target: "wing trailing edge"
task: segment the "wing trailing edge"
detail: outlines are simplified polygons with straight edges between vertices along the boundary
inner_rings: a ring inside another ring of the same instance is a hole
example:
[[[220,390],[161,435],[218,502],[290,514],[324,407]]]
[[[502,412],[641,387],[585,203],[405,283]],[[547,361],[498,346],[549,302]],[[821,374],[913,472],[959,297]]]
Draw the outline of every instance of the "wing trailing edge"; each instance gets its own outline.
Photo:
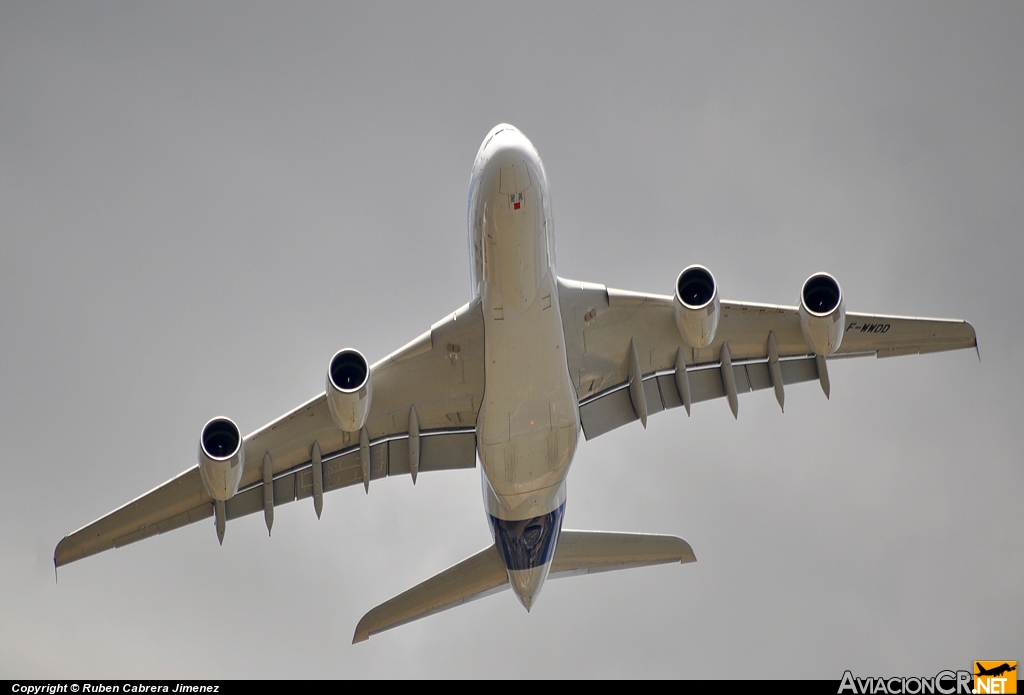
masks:
[[[507,571],[497,548],[493,545],[370,610],[358,623],[352,643],[364,641],[375,634],[500,591],[509,587]],[[685,563],[697,561],[691,547],[685,540],[674,536],[645,534],[563,530],[559,537],[549,576],[555,578],[676,562]]]

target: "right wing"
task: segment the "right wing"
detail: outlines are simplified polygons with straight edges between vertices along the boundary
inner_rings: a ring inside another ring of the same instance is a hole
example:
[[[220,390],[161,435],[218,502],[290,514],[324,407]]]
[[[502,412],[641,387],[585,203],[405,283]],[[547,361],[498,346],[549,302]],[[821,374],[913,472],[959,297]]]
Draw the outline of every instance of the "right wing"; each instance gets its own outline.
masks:
[[[370,479],[410,473],[408,437],[410,408],[416,407],[421,439],[419,471],[472,468],[476,465],[475,425],[483,394],[483,324],[479,301],[473,301],[432,326],[429,331],[370,367],[373,393],[366,429],[369,437]],[[312,447],[316,441],[322,453],[322,488],[323,492],[363,482],[358,433],[345,433],[334,425],[323,393],[244,438],[245,468],[238,492],[225,503],[225,520],[265,510],[263,461],[269,455],[272,468],[271,508],[313,495]],[[55,550],[54,563],[58,566],[214,516],[214,500],[206,494],[197,464],[171,480],[62,539]]]
[[[736,393],[775,388],[781,404],[782,385],[817,380],[828,393],[828,380],[825,359],[813,355],[801,331],[797,307],[729,301],[721,301],[721,317],[714,340],[706,349],[692,349],[684,344],[674,319],[672,297],[613,289],[597,284],[559,279],[559,294],[570,374],[577,390],[583,432],[588,440],[641,418],[633,401],[640,397],[645,415],[684,405],[676,377],[677,360],[682,359],[692,403],[729,396],[722,359],[722,346],[728,344]],[[965,321],[847,313],[844,336],[839,351],[827,359],[872,355],[882,357],[977,347],[974,329]],[[768,348],[769,333],[774,336],[778,350],[781,384],[775,385],[770,374]],[[643,390],[630,395],[632,351],[636,349],[637,381]]]

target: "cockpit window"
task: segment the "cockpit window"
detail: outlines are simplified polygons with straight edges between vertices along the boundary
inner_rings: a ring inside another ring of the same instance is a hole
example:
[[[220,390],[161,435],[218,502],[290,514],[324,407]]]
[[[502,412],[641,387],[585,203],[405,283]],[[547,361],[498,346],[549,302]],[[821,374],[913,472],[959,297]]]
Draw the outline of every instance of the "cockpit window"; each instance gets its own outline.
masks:
[[[506,566],[509,570],[521,570],[532,569],[546,564],[552,559],[564,512],[564,502],[558,509],[548,514],[530,519],[513,521],[505,520],[490,516],[490,520],[496,544]]]

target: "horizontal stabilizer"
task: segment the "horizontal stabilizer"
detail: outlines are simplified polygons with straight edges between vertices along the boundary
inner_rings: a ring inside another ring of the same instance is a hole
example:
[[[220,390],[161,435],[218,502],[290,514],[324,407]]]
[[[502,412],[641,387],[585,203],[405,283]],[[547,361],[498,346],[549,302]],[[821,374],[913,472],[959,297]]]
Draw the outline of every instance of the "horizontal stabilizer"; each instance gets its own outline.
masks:
[[[492,546],[451,567],[369,611],[358,623],[352,643],[367,640],[371,635],[496,592],[509,586],[506,568],[496,547]]]
[[[692,548],[685,540],[674,536],[645,534],[563,530],[560,535],[549,576],[554,578],[676,562],[687,563],[696,561]]]
[[[500,591],[509,587],[506,568],[496,547],[492,546],[451,567],[369,611],[358,623],[352,643],[364,641],[374,634]],[[549,576],[562,577],[675,562],[688,563],[696,560],[690,545],[685,541],[674,536],[561,530]]]

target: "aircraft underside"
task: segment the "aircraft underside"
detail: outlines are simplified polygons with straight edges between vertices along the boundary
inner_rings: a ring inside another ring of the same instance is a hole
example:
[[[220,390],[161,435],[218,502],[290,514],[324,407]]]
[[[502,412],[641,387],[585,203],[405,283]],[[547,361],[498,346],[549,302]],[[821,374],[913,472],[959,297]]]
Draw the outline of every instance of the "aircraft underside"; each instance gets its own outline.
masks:
[[[483,501],[494,544],[367,612],[356,628],[354,641],[510,587],[528,611],[534,605],[546,579],[696,559],[688,542],[672,536],[563,529],[568,474],[581,432],[588,441],[612,430],[680,407],[689,415],[694,404],[723,397],[736,418],[741,394],[771,389],[782,408],[787,385],[816,381],[829,396],[828,360],[837,357],[909,355],[978,346],[973,327],[961,320],[912,318],[847,312],[840,284],[828,273],[814,273],[801,286],[798,307],[722,300],[710,270],[694,264],[679,273],[671,295],[648,294],[558,278],[554,268],[554,236],[547,176],[534,146],[515,128],[503,123],[490,131],[475,159],[467,209],[473,299],[388,356],[371,365],[359,351],[348,347],[336,353],[328,365],[324,392],[245,437],[231,419],[212,418],[200,434],[198,465],[62,539],[55,549],[55,567],[212,517],[219,542],[223,542],[228,521],[262,511],[269,534],[277,506],[310,498],[319,517],[327,492],[394,476],[409,475],[415,485],[419,473],[480,467]]]

